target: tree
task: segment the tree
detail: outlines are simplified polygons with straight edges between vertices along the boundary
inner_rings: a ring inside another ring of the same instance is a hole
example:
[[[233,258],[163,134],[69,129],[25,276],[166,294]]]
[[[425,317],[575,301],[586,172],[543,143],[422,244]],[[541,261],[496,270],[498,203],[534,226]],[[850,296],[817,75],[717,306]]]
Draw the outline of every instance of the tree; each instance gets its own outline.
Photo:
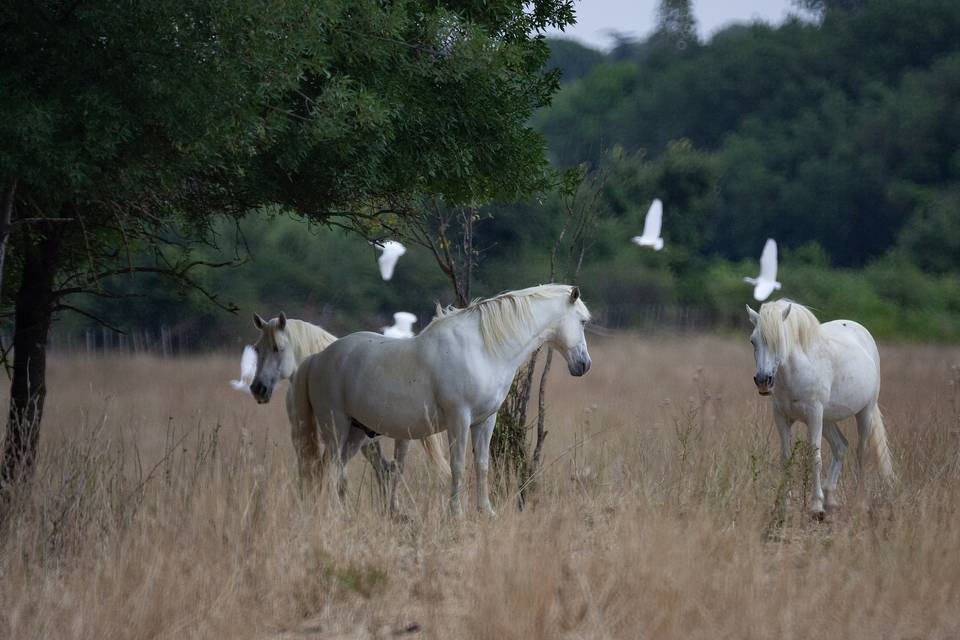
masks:
[[[682,50],[697,43],[696,22],[692,9],[690,0],[661,0],[657,13],[657,27],[654,38],[677,49]]]
[[[0,185],[10,197],[10,241],[5,275],[20,287],[3,301],[14,306],[13,381],[0,485],[31,477],[44,401],[47,332],[55,315],[63,311],[90,313],[74,303],[81,296],[116,296],[110,285],[118,275],[149,272],[170,276],[182,287],[194,286],[193,271],[210,264],[191,253],[197,243],[211,240],[211,224],[220,217],[239,217],[257,207],[273,203],[317,222],[345,213],[375,225],[383,216],[408,216],[425,197],[439,196],[454,204],[523,195],[544,185],[548,175],[542,139],[526,126],[532,110],[546,103],[557,86],[556,74],[541,71],[549,52],[541,33],[548,27],[563,27],[574,19],[569,0],[502,1],[482,3],[368,0],[297,4],[233,0],[213,4],[198,1],[142,0],[127,4],[51,1],[8,5],[0,16],[0,79],[6,91],[0,99]]]
[[[835,13],[850,12],[860,8],[866,4],[867,0],[793,0],[793,4],[798,7],[815,15],[822,17],[829,13]]]
[[[560,70],[562,82],[570,82],[586,75],[597,65],[605,61],[605,57],[603,53],[582,44],[574,40],[555,38],[549,41],[550,57],[546,65],[549,70],[555,68]]]

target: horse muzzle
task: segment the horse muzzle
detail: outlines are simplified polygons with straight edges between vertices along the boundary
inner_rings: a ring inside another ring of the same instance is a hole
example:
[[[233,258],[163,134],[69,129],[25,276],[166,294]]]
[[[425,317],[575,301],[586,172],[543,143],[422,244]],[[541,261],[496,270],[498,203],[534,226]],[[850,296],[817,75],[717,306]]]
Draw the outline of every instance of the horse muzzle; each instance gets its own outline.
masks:
[[[588,357],[585,359],[568,363],[568,370],[571,375],[577,377],[583,376],[590,370],[592,363],[591,359]]]
[[[251,383],[250,388],[251,393],[258,404],[265,404],[269,402],[272,394],[272,388],[269,388],[258,380]]]
[[[766,396],[771,394],[774,388],[775,383],[774,380],[774,376],[768,376],[754,375],[754,381],[760,395]]]

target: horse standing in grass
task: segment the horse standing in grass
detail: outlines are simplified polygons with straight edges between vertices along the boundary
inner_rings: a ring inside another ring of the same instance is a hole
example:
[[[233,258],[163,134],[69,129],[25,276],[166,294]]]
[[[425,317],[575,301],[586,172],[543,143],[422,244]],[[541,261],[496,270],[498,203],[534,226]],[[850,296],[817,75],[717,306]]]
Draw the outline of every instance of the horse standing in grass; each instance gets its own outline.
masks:
[[[813,452],[812,468],[813,484],[812,513],[821,519],[825,508],[839,508],[837,486],[848,442],[837,425],[838,421],[855,415],[859,433],[858,458],[862,470],[865,451],[868,447],[877,461],[880,474],[885,481],[893,482],[894,474],[885,429],[878,404],[880,385],[880,361],[876,343],[865,327],[851,320],[837,320],[821,324],[805,306],[787,301],[779,300],[761,305],[759,314],[747,306],[748,315],[754,327],[751,338],[755,353],[756,371],[754,381],[761,395],[772,395],[775,423],[780,436],[782,460],[786,466],[791,453],[791,427],[796,420],[806,423]],[[821,487],[821,436],[827,437],[833,456],[825,487]]]
[[[335,342],[338,338],[320,327],[298,319],[289,319],[281,312],[280,316],[267,322],[254,313],[254,325],[262,333],[253,348],[256,354],[256,369],[249,387],[252,395],[261,404],[269,402],[275,387],[280,381],[293,378],[302,362],[310,355],[321,352]],[[388,478],[393,475],[391,486],[395,487],[397,475],[401,473],[410,443],[409,439],[395,438],[393,463],[388,462],[383,455],[379,442],[369,442],[363,449],[364,455],[373,467],[381,495],[386,497]],[[305,458],[310,459],[318,448],[317,433],[304,433],[297,425],[293,394],[294,384],[288,387],[286,398],[286,410],[292,429],[293,445],[297,453],[298,463],[302,465]],[[445,474],[449,474],[449,467],[443,452],[442,435],[437,435],[420,441],[428,456]],[[391,510],[397,511],[396,492],[391,487]],[[305,473],[301,467],[301,477]]]
[[[369,331],[348,335],[304,362],[295,378],[294,398],[302,434],[313,434],[318,426],[325,446],[323,458],[303,461],[301,469],[338,479],[341,500],[345,489],[345,466],[371,433],[398,438],[422,439],[444,431],[448,434],[452,477],[450,507],[455,514],[461,514],[460,496],[468,437],[472,439],[477,481],[477,508],[493,516],[488,490],[489,447],[497,412],[508,392],[516,372],[535,350],[545,343],[565,357],[570,374],[581,377],[592,366],[583,331],[590,315],[575,286],[552,284],[510,292],[457,309],[438,309],[437,317],[416,337],[397,341]]]

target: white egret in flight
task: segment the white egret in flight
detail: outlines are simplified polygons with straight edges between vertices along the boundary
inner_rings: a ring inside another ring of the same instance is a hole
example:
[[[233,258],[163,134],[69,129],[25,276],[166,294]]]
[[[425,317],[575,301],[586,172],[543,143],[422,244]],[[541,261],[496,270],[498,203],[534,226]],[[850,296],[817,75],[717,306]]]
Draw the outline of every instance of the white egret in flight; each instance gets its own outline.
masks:
[[[777,260],[777,245],[775,240],[768,238],[763,249],[760,260],[760,275],[756,278],[745,277],[743,281],[754,285],[754,298],[758,301],[764,301],[769,297],[773,290],[777,290],[781,289],[781,283],[776,280],[778,267]]]
[[[240,379],[230,381],[231,386],[236,390],[250,393],[250,386],[256,374],[257,364],[257,354],[254,348],[250,345],[246,345],[243,351],[241,362],[241,370]]]
[[[633,237],[632,241],[636,244],[642,247],[650,247],[657,251],[661,250],[664,245],[663,239],[660,237],[661,233],[663,207],[660,199],[654,199],[646,215],[642,235]]]
[[[406,247],[399,242],[395,241],[383,241],[385,242],[373,244],[383,252],[378,259],[379,268],[383,280],[388,281],[392,278],[395,267],[398,260],[406,251]]]

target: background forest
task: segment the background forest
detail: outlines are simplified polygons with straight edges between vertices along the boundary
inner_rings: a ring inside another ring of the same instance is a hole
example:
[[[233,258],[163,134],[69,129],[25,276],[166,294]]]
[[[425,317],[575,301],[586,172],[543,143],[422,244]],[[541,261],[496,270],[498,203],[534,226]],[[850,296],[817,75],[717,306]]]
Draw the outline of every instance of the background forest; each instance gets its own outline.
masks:
[[[734,25],[700,42],[687,2],[662,3],[657,31],[642,41],[618,36],[609,53],[553,38],[548,66],[559,71],[562,85],[551,104],[535,113],[534,126],[547,140],[550,158],[558,173],[575,167],[586,179],[574,197],[555,188],[528,202],[496,205],[476,210],[473,297],[540,283],[548,278],[550,249],[570,206],[595,207],[590,242],[578,280],[600,324],[621,329],[696,322],[699,328],[736,328],[752,289],[740,279],[756,273],[759,253],[767,236],[780,242],[782,294],[812,306],[823,319],[841,316],[859,319],[882,339],[946,342],[960,339],[960,8],[955,0],[850,0],[802,3],[805,14],[782,25]],[[120,276],[113,288],[151,295],[131,300],[93,298],[77,301],[123,328],[175,327],[190,338],[190,348],[241,344],[251,333],[249,311],[272,317],[282,310],[340,332],[383,327],[397,309],[412,311],[427,323],[435,301],[452,302],[449,284],[427,250],[412,246],[388,284],[378,277],[374,247],[335,226],[312,225],[278,208],[274,213],[218,222],[216,246],[200,250],[205,260],[236,260],[236,266],[204,271],[199,277],[204,287],[241,310],[236,316],[221,312],[195,290],[171,288],[168,279]],[[640,232],[647,207],[655,196],[664,200],[664,251],[640,251],[629,239]],[[93,323],[75,314],[60,325],[61,335],[80,334]]]

